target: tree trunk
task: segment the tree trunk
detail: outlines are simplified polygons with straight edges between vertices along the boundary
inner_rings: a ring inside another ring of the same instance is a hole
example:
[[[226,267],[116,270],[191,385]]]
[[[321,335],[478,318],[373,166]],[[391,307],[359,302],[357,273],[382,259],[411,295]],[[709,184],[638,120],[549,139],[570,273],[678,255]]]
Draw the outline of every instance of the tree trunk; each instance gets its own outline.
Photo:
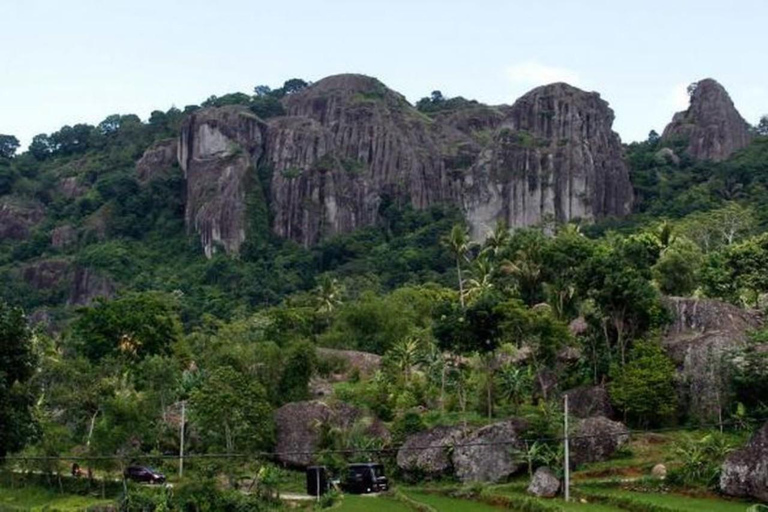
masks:
[[[86,447],[90,447],[91,440],[93,432],[95,425],[95,421],[99,412],[99,409],[97,409],[91,418],[88,433]]]
[[[460,260],[457,256],[456,260],[457,270],[458,281],[460,293],[460,303],[463,310],[465,307],[464,297],[463,282],[461,272]]]

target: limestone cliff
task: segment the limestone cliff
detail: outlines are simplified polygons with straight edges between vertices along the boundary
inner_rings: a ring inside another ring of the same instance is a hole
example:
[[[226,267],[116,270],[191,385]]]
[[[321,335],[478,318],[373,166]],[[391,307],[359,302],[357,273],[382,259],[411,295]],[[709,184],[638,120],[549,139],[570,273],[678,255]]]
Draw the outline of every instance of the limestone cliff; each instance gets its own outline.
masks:
[[[612,130],[613,112],[597,93],[589,93],[563,83],[557,83],[534,89],[515,102],[489,144],[482,152],[467,178],[464,204],[474,237],[480,238],[501,219],[513,227],[531,226],[550,220],[564,222],[576,219],[591,220],[612,215],[619,216],[629,213],[633,195],[627,166],[623,159],[620,138]]]
[[[178,160],[186,179],[186,196],[185,219],[188,230],[198,232],[206,255],[210,258],[220,245],[228,253],[236,255],[245,239],[246,227],[246,193],[257,162],[263,152],[263,123],[246,108],[233,106],[200,110],[190,115],[183,124],[178,145]]]
[[[672,143],[681,139],[687,142],[687,152],[693,159],[722,161],[734,152],[747,146],[751,139],[749,125],[738,112],[725,88],[716,81],[708,78],[697,82],[691,94],[689,108],[685,111],[675,114],[670,124],[665,128],[662,137],[663,143]]]
[[[633,196],[619,138],[611,129],[614,114],[597,93],[588,93],[562,83],[534,89],[511,107],[496,108],[475,104],[426,116],[376,79],[360,75],[338,75],[324,79],[281,100],[287,115],[262,122],[244,107],[207,108],[194,113],[184,122],[178,144],[178,161],[187,179],[186,223],[189,231],[198,233],[208,258],[220,246],[228,253],[237,254],[246,237],[246,197],[254,186],[268,185],[258,196],[269,205],[272,233],[308,246],[330,236],[377,224],[382,203],[408,204],[419,210],[442,202],[464,208],[477,239],[502,218],[515,228],[554,220],[591,219],[628,213]],[[146,153],[136,170],[145,179],[167,164],[167,151],[172,145],[163,142]]]
[[[388,89],[376,79],[360,75],[338,75],[323,79],[299,93],[288,96],[283,102],[289,117],[272,121],[268,129],[266,161],[273,171],[271,205],[274,218],[273,230],[279,235],[309,245],[326,236],[350,231],[377,222],[379,206],[384,198],[421,208],[440,202],[455,201],[458,183],[452,184],[446,172],[439,143],[430,131],[432,122],[409,105],[402,96]]]

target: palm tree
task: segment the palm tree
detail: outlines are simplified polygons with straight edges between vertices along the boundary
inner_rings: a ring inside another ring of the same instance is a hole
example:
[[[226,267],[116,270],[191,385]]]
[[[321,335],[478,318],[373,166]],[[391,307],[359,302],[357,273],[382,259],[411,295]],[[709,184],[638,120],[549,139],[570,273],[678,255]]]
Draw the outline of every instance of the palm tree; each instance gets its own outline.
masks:
[[[516,252],[513,260],[505,260],[501,265],[502,271],[513,276],[517,283],[524,300],[529,303],[535,299],[541,278],[541,266],[538,262],[533,250],[519,250]]]
[[[474,261],[471,273],[471,277],[466,280],[466,286],[464,294],[468,302],[472,302],[485,293],[493,288],[493,284],[492,280],[494,269],[493,264],[485,257],[481,257]]]
[[[508,242],[511,238],[509,228],[507,224],[504,220],[499,220],[494,229],[489,232],[485,242],[485,245],[482,251],[482,254],[496,258],[497,258]]]
[[[316,300],[318,304],[317,311],[326,315],[332,313],[335,308],[342,303],[341,297],[343,289],[339,284],[337,279],[333,278],[326,274],[321,277],[315,290]]]
[[[448,249],[454,257],[456,263],[461,305],[462,309],[465,308],[463,283],[461,263],[468,260],[467,255],[471,246],[471,242],[467,230],[461,224],[455,224],[448,235],[443,239],[443,243]]]

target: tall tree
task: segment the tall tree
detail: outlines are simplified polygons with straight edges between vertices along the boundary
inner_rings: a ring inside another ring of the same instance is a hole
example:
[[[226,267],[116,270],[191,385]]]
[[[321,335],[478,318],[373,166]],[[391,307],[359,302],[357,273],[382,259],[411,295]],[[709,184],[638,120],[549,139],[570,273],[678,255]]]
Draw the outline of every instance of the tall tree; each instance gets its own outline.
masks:
[[[8,159],[13,158],[16,152],[20,145],[19,141],[16,137],[12,135],[8,135],[0,134],[0,158],[4,158]]]
[[[28,327],[26,318],[21,310],[0,302],[0,462],[8,453],[20,450],[35,432],[34,423],[31,411],[33,396],[29,389],[28,384],[35,371],[35,358],[32,348],[32,337]]]
[[[460,296],[460,302],[463,309],[465,307],[462,271],[462,262],[466,262],[468,258],[467,256],[471,246],[471,242],[467,230],[461,224],[455,224],[448,235],[444,238],[443,242],[455,259]]]

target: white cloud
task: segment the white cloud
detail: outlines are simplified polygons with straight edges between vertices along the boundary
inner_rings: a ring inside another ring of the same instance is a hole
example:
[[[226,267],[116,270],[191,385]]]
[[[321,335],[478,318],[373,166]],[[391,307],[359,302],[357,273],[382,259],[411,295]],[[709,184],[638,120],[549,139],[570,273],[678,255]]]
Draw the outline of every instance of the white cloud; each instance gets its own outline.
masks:
[[[532,87],[558,82],[565,82],[575,86],[580,85],[581,81],[579,74],[574,70],[546,65],[536,61],[526,61],[507,68],[506,73],[507,77],[513,84],[521,86]]]

